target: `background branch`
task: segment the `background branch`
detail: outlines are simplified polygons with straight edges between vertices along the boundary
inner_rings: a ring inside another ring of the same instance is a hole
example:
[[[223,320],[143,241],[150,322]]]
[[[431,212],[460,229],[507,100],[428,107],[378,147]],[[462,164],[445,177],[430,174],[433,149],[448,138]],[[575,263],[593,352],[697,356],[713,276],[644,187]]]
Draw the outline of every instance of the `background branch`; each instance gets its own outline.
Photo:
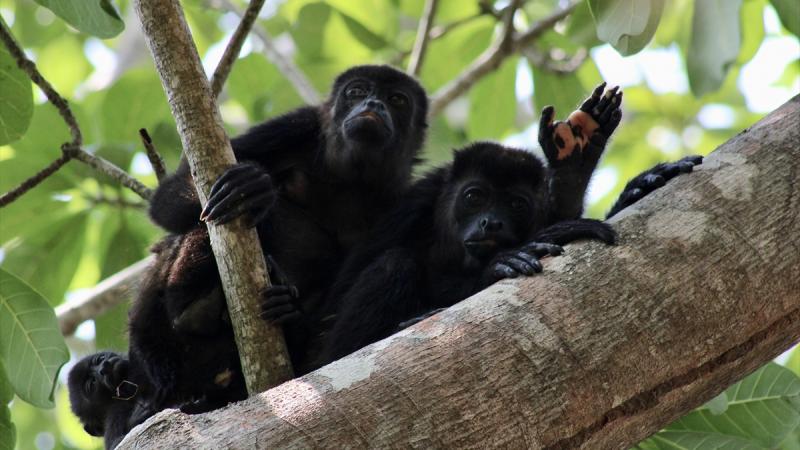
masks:
[[[430,38],[430,32],[435,16],[438,0],[426,0],[423,15],[419,22],[417,34],[415,42],[407,70],[408,73],[415,77],[419,75],[426,48]]]
[[[292,60],[281,53],[274,44],[272,38],[264,27],[258,24],[255,24],[252,31],[261,40],[264,50],[264,55],[292,85],[300,97],[308,104],[314,105],[321,102],[321,97],[312,84],[301,70]],[[213,0],[240,17],[244,14],[241,10],[228,0]]]
[[[800,95],[795,98],[713,152],[693,174],[681,176],[612,219],[621,239],[615,248],[592,242],[568,246],[564,255],[546,261],[543,275],[503,281],[442,313],[301,378],[289,382],[253,398],[207,414],[187,415],[171,410],[161,412],[129,433],[118,448],[312,448],[323,442],[327,448],[376,448],[393,447],[454,448],[477,447],[568,449],[628,448],[705,401],[800,340],[800,220],[800,199],[795,184],[800,165]]]
[[[505,9],[501,34],[498,40],[471,63],[469,67],[456,78],[441,88],[431,96],[430,116],[436,116],[454,100],[466,92],[482,78],[497,69],[506,58],[523,47],[529,45],[542,34],[553,27],[556,23],[569,15],[580,2],[574,1],[566,7],[539,21],[526,31],[520,34],[514,34],[513,25],[513,14],[516,10],[515,3]]]
[[[211,84],[212,94],[215,98],[218,97],[231,70],[233,64],[240,52],[241,48],[255,21],[265,1],[266,0],[251,0],[245,12],[240,14],[241,18],[240,22],[229,41],[224,53],[211,78]]]

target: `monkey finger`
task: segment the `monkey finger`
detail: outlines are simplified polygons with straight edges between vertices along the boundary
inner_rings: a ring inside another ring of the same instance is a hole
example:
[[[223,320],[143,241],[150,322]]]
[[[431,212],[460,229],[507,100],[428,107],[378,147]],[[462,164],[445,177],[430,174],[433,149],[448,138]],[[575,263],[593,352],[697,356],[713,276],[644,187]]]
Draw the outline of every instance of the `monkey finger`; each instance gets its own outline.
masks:
[[[212,187],[208,197],[212,196],[227,183],[232,182],[235,184],[239,184],[243,181],[257,179],[263,176],[270,177],[265,171],[255,164],[250,162],[245,162],[241,163],[238,163],[225,171],[215,182]]]
[[[620,109],[614,109],[611,113],[611,115],[606,123],[602,125],[599,129],[606,137],[611,136],[621,121],[622,113]]]
[[[613,112],[618,110],[621,103],[622,96],[622,92],[611,95],[605,107],[600,110],[600,115],[596,119],[599,123],[603,124],[608,123],[611,119]]]
[[[271,320],[277,317],[287,314],[295,312],[299,312],[297,308],[293,304],[289,303],[285,303],[281,304],[277,304],[271,307],[267,308],[262,308],[259,314],[260,317],[265,320]]]
[[[232,208],[238,203],[245,201],[250,197],[254,196],[259,197],[265,194],[273,194],[271,186],[267,187],[262,180],[253,180],[242,185],[227,183],[218,191],[214,195],[210,196],[201,215],[201,220],[214,220]]]
[[[590,113],[593,108],[597,105],[606,86],[606,81],[602,81],[594,90],[590,97],[585,100],[581,105],[579,109],[585,112]]]
[[[261,318],[271,324],[276,325],[283,325],[287,323],[297,319],[301,317],[302,313],[295,309],[293,310],[273,310],[268,313],[262,313]]]
[[[538,261],[534,258],[532,262],[524,252],[518,252],[515,254],[508,255],[501,261],[506,265],[510,267],[520,274],[530,276],[537,272],[536,268]],[[541,266],[539,266],[539,271],[541,270]]]
[[[666,182],[665,178],[666,177],[658,174],[646,174],[643,179],[643,184],[648,188],[655,189],[664,186]],[[677,167],[675,167],[674,172],[677,173]],[[671,171],[666,173],[668,174],[672,172]],[[670,178],[672,177],[668,175]]]
[[[502,263],[495,264],[493,272],[495,277],[499,280],[499,279],[510,278],[515,278],[518,276],[517,272],[512,269],[512,268]]]

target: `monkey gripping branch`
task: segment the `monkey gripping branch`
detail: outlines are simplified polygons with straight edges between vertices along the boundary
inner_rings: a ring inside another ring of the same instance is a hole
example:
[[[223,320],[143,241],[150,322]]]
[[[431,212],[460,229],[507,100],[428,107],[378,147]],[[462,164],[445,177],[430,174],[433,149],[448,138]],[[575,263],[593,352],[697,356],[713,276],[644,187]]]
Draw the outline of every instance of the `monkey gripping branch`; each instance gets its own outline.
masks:
[[[714,151],[691,176],[680,177],[613,219],[621,239],[616,248],[590,242],[567,247],[565,255],[549,260],[543,275],[501,282],[438,315],[312,373],[225,408],[207,414],[188,416],[173,410],[164,411],[133,430],[118,448],[307,448],[311,447],[346,448],[413,446],[444,448],[475,446],[560,449],[627,448],[710,398],[800,340],[800,152],[800,95]]]

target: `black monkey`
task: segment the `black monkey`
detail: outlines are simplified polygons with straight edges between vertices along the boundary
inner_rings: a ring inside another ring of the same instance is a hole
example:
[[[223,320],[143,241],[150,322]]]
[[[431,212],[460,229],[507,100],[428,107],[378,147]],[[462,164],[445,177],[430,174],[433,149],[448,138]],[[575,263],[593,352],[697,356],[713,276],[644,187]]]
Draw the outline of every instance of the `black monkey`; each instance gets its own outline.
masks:
[[[248,397],[240,365],[239,358],[206,227],[201,225],[182,235],[169,235],[154,247],[155,259],[129,312],[130,354],[140,365],[152,386],[154,404],[178,403],[182,412],[197,413],[209,411]]]
[[[106,449],[113,449],[131,429],[162,408],[153,402],[147,377],[123,354],[112,352],[100,352],[85,357],[75,364],[68,375],[68,386],[71,408],[74,414],[79,418],[88,434],[104,438]]]
[[[548,229],[550,211],[547,172],[542,162],[532,153],[491,143],[477,143],[456,152],[452,163],[430,173],[415,184],[405,198],[377,229],[373,237],[349,257],[331,293],[338,301],[335,325],[325,338],[318,365],[325,364],[396,331],[400,324],[436,309],[450,306],[500,279],[533,274],[543,269],[538,258],[562,253],[559,245],[581,238],[594,238],[613,244],[615,232],[603,222],[581,219],[559,223]]]
[[[315,334],[319,326],[322,294],[333,281],[337,266],[354,244],[363,240],[379,215],[391,208],[410,183],[411,171],[423,142],[427,125],[427,97],[422,87],[406,74],[387,66],[357,66],[346,71],[335,79],[329,99],[319,106],[301,108],[257,126],[232,141],[234,152],[240,162],[225,172],[212,187],[208,203],[202,211],[185,161],[156,191],[151,202],[150,214],[155,222],[173,233],[184,233],[198,225],[201,219],[223,224],[241,215],[257,227],[264,252],[271,255],[284,271],[289,284],[269,287],[262,297],[262,318],[282,324],[295,371],[302,374],[307,337]],[[203,293],[187,289],[185,298],[174,300],[181,304]]]

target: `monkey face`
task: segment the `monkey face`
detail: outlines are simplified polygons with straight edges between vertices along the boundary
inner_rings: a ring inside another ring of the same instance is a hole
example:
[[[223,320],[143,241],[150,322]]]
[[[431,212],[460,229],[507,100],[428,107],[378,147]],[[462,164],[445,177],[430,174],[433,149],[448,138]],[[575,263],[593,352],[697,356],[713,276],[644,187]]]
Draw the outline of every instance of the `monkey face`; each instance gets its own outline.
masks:
[[[522,243],[530,224],[532,195],[521,189],[500,189],[485,182],[475,181],[466,184],[460,191],[455,200],[455,220],[460,238],[466,252],[470,256],[479,260],[484,260],[492,256],[498,251]]]
[[[81,420],[87,433],[94,435],[103,435],[103,418],[110,404],[122,395],[117,392],[119,387],[128,375],[129,365],[127,358],[123,355],[112,352],[100,352],[85,357],[75,364],[68,376],[68,384],[71,406],[73,411]]]

